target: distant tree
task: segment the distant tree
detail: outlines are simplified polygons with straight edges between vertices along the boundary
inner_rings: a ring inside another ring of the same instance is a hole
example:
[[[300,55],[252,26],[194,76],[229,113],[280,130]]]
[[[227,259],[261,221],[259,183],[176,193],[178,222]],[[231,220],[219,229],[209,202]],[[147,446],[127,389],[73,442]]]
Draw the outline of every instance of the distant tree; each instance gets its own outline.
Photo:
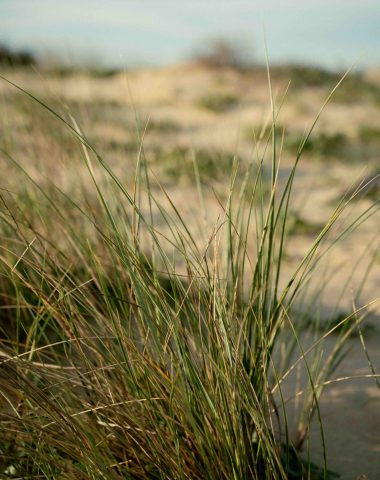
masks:
[[[0,45],[0,64],[10,66],[27,66],[34,65],[37,63],[35,58],[33,54],[26,50],[19,50],[13,51],[4,45]]]
[[[240,69],[247,68],[253,64],[253,56],[250,54],[245,46],[239,42],[228,39],[227,38],[219,37],[208,41],[206,45],[196,50],[192,57],[195,61],[213,68],[232,67],[230,68]]]

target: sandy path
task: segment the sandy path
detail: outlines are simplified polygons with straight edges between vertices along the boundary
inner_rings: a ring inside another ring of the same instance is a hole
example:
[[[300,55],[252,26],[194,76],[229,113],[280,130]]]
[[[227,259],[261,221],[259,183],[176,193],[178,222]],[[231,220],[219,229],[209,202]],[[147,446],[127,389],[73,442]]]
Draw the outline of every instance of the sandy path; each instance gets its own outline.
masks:
[[[360,475],[365,475],[371,480],[378,480],[380,476],[380,390],[374,379],[352,379],[328,386],[321,401],[321,410],[326,442],[328,467],[341,474],[341,480],[355,480]],[[334,378],[366,374],[370,373],[368,365],[359,338],[351,339],[352,349],[343,363],[334,375]],[[380,333],[373,333],[368,336],[367,347],[376,372],[380,372]],[[322,464],[322,448],[313,443],[320,443],[319,425],[315,421],[311,433],[311,450],[313,460],[318,464]]]

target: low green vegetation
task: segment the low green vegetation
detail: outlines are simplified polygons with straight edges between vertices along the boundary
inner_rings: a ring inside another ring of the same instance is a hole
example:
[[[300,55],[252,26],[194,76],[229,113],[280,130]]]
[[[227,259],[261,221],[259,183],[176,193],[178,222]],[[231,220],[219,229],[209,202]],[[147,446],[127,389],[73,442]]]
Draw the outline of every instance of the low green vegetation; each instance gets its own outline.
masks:
[[[209,149],[203,149],[195,150],[188,148],[179,146],[166,151],[158,147],[154,151],[155,160],[155,164],[168,178],[177,182],[179,180],[195,182],[194,171],[194,163],[203,183],[207,182],[229,178],[231,174],[234,163],[239,160],[231,153]]]
[[[367,144],[372,144],[379,145],[380,143],[380,128],[376,127],[363,125],[359,128],[358,133],[358,138],[360,142]]]
[[[343,73],[313,66],[299,65],[295,64],[295,65],[290,64],[290,65],[279,66],[274,68],[272,73],[275,78],[288,78],[293,88],[314,87],[322,87],[333,88],[339,81]]]
[[[308,220],[299,215],[297,211],[290,211],[288,218],[288,235],[298,235],[315,237],[319,235],[319,234],[323,229],[324,225],[319,223],[315,223]]]
[[[153,119],[149,121],[148,126],[148,131],[151,131],[164,134],[174,133],[179,132],[181,128],[179,124],[176,122],[172,120],[168,119],[164,119],[158,120]]]
[[[342,132],[329,133],[323,131],[311,136],[303,147],[303,152],[320,160],[336,160],[353,162],[373,159],[377,152],[376,148],[380,142],[380,130],[375,127],[363,126],[358,130],[356,137],[351,137]],[[301,132],[285,132],[283,146],[286,151],[296,154],[301,145],[303,136]],[[264,138],[268,138],[268,132],[266,132]]]
[[[198,106],[202,108],[216,113],[220,113],[225,112],[237,106],[239,100],[237,96],[233,94],[229,93],[220,93],[218,94],[213,94],[207,95],[201,98],[197,103]]]
[[[380,87],[374,83],[367,81],[361,73],[348,75],[339,88],[333,95],[332,100],[334,102],[345,104],[362,103],[364,102],[378,106],[380,106]]]
[[[255,127],[250,126],[250,125],[245,128],[243,133],[243,137],[253,143],[257,142],[263,145],[271,141],[272,130],[272,126],[270,123],[265,125],[259,125]],[[278,146],[280,146],[280,144],[282,133],[285,129],[283,125],[276,123],[277,138],[276,138]],[[302,138],[299,136],[299,140]]]
[[[312,155],[317,156],[322,159],[334,157],[344,159],[347,157],[347,152],[350,144],[346,135],[342,133],[336,133],[330,134],[325,132],[321,132],[311,137],[310,137],[303,147],[303,152]],[[290,134],[285,137],[284,147],[293,153],[296,153],[300,147],[301,143],[302,135],[298,133]]]
[[[274,78],[279,79],[285,78],[290,80],[292,90],[296,91],[302,88],[314,87],[332,90],[339,82],[345,73],[344,71],[336,71],[312,66],[298,65],[293,65],[289,65],[279,66],[273,69],[273,74]],[[373,82],[367,80],[362,72],[351,72],[344,80],[331,98],[332,102],[348,104],[363,102],[368,102],[376,105],[380,105],[380,87]]]
[[[355,200],[368,199],[374,202],[379,202],[380,198],[380,173],[379,169],[375,169],[369,174],[351,188],[348,194],[354,197]]]
[[[306,331],[315,331],[324,332],[327,330],[331,330],[334,335],[346,335],[352,338],[357,337],[360,335],[370,335],[375,330],[375,326],[367,320],[364,324],[355,325],[357,320],[355,315],[350,314],[350,312],[339,312],[339,311],[329,316],[324,317],[326,318],[318,318],[302,313],[304,314],[299,313],[300,323],[305,330]]]

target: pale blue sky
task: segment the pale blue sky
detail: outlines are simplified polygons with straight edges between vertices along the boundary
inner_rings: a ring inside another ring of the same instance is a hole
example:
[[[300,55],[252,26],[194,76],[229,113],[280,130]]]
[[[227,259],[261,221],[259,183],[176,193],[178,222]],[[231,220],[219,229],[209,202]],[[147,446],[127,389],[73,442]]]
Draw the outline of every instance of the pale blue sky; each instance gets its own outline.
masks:
[[[218,36],[232,37],[252,48],[258,58],[263,58],[263,32],[265,28],[271,62],[294,61],[320,64],[330,66],[345,67],[353,63],[380,65],[380,0],[191,0],[37,0],[0,0],[0,41],[14,47],[27,47],[40,52],[62,52],[66,58],[78,60],[87,56],[111,66],[127,66],[138,61],[162,64],[178,61],[207,39]]]

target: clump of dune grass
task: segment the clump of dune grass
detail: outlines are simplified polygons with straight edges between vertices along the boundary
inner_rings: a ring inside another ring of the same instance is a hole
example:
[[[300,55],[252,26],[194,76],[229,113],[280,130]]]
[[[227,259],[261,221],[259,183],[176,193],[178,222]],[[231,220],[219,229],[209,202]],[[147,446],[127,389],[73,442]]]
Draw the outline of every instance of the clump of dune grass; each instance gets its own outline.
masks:
[[[277,129],[277,110],[272,102],[272,126],[243,175],[236,159],[231,168],[228,195],[214,224],[201,223],[203,236],[200,241],[148,164],[141,139],[132,189],[127,188],[102,156],[90,144],[74,119],[62,116],[46,104],[39,105],[51,114],[51,122],[63,123],[77,141],[93,187],[94,198],[79,201],[46,178],[43,186],[29,173],[25,163],[2,150],[10,171],[18,171],[24,182],[23,194],[1,193],[2,245],[0,256],[1,308],[4,313],[1,337],[1,396],[0,419],[3,433],[0,446],[2,474],[8,478],[111,479],[269,479],[334,478],[325,461],[319,468],[298,454],[307,440],[312,417],[320,424],[320,440],[324,446],[324,430],[318,404],[326,382],[342,358],[343,347],[350,331],[360,325],[362,311],[354,312],[329,329],[322,332],[305,348],[301,328],[292,308],[322,254],[320,249],[350,198],[342,198],[326,224],[311,242],[308,253],[285,282],[280,282],[286,247],[289,204],[297,166],[314,124],[301,143],[288,178],[280,188],[278,178],[282,131]],[[301,365],[306,377],[302,413],[293,432],[291,427],[283,388],[296,365]],[[321,361],[323,339],[353,316],[357,320],[337,336],[332,351]],[[199,192],[199,213],[203,220],[207,217],[197,157],[193,157],[193,173]],[[263,195],[263,166],[269,155],[271,172],[269,194]],[[40,101],[25,92],[32,101]],[[355,226],[353,222],[342,235]]]

